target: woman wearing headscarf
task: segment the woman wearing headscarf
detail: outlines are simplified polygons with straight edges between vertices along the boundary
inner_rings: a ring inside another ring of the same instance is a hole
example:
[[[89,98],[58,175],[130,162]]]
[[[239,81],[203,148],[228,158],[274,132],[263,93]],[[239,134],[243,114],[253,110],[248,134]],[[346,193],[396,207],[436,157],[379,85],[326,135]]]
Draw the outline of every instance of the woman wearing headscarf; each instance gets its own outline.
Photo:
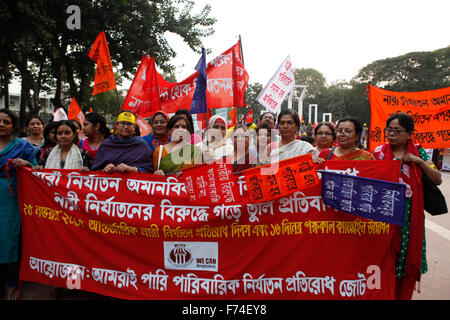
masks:
[[[442,183],[441,175],[421,145],[416,145],[412,139],[412,135],[414,131],[414,121],[412,117],[405,113],[395,113],[388,117],[386,124],[385,132],[388,138],[388,142],[377,147],[373,153],[376,159],[381,160],[397,160],[402,162],[401,173],[402,180],[407,184],[407,197],[406,201],[404,222],[401,233],[401,242],[396,267],[396,295],[397,299],[407,300],[411,299],[416,282],[420,281],[421,275],[427,272],[425,233],[422,176],[423,174],[427,175],[432,182],[437,185]]]
[[[106,172],[153,172],[152,151],[145,141],[140,137],[135,135],[136,119],[133,113],[126,111],[122,111],[118,116],[115,125],[114,134],[103,141],[99,148],[92,166],[91,170],[96,171],[102,170]]]
[[[215,115],[210,118],[207,130],[204,137],[204,141],[196,145],[200,146],[207,162],[212,161],[218,160],[231,155],[234,149],[232,144],[228,143],[226,137],[226,133],[227,127],[225,118],[218,115]]]

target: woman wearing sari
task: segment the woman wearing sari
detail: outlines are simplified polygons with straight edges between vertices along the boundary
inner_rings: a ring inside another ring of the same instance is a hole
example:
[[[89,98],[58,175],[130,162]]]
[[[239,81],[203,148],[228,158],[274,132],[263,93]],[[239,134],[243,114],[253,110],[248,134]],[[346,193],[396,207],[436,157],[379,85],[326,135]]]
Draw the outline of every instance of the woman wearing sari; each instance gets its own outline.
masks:
[[[246,126],[242,124],[235,125],[232,135],[232,139],[234,144],[234,153],[227,158],[227,163],[232,163],[232,168],[234,173],[239,173],[247,169],[251,168],[255,166],[257,162],[257,157],[250,153],[250,132]]]
[[[19,205],[17,197],[17,182],[16,173],[13,166],[9,171],[10,180],[6,179],[6,165],[11,158],[11,164],[16,167],[37,165],[35,155],[38,150],[31,144],[27,141],[13,136],[18,123],[17,116],[9,110],[4,109],[0,111],[0,196],[2,203],[0,207],[0,279],[4,279],[0,283],[3,289],[6,285],[6,299],[17,299],[19,264],[19,253],[20,233],[21,223]],[[10,185],[13,193],[11,195]]]
[[[415,145],[411,137],[414,130],[414,121],[412,117],[405,113],[395,113],[388,118],[386,124],[385,132],[388,138],[388,142],[377,147],[374,152],[375,158],[379,160],[397,160],[402,161],[401,178],[407,185],[407,196],[405,210],[404,225],[402,226],[400,247],[396,267],[396,295],[397,299],[407,300],[411,299],[416,282],[420,281],[421,275],[427,272],[425,233],[422,176],[424,173],[434,184],[438,185],[442,183],[441,175],[433,163],[424,149],[419,145]]]
[[[175,115],[169,119],[167,126],[171,139],[171,142],[158,146],[153,154],[153,163],[155,170],[154,174],[163,176],[175,173],[185,168],[202,163],[202,153],[200,148],[191,144],[191,135],[188,129],[189,125],[187,120],[182,115]]]
[[[357,119],[350,117],[345,117],[339,121],[336,130],[336,135],[339,146],[328,149],[322,150],[319,155],[319,158],[329,160],[376,160],[371,153],[361,149],[357,148],[358,143],[362,132],[362,126]]]
[[[312,153],[313,159],[316,159],[319,153],[310,143],[295,139],[300,128],[300,120],[298,114],[290,108],[286,110],[282,110],[279,115],[277,121],[279,132],[281,137],[281,141],[276,141],[270,154],[271,159],[271,163],[278,162],[282,160],[310,153]]]

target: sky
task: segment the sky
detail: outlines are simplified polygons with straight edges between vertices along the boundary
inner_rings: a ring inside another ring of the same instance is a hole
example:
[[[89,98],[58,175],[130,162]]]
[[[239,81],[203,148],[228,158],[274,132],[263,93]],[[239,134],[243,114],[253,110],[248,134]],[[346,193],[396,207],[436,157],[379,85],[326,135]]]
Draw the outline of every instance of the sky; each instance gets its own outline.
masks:
[[[450,45],[450,24],[448,18],[450,7],[450,0],[379,0],[375,1],[363,0],[274,0],[195,0],[194,12],[199,12],[207,2],[212,6],[211,15],[217,19],[214,35],[204,39],[203,45],[213,51],[206,57],[209,61],[236,43],[240,34],[242,42],[245,67],[250,77],[249,82],[266,84],[285,58],[289,55],[294,68],[314,68],[323,74],[329,84],[338,80],[349,80],[356,75],[361,68],[374,61],[418,51],[433,51]],[[178,55],[172,62],[176,67],[176,78],[180,81],[191,75],[200,56],[183,43],[179,36],[168,34],[167,39],[174,47]]]

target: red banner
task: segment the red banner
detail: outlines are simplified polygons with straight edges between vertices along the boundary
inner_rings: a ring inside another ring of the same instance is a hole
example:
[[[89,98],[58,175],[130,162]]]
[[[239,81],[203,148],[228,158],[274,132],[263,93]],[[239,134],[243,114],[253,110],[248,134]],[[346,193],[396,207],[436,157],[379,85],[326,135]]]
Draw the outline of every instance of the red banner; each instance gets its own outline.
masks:
[[[22,218],[23,244],[20,279],[67,288],[74,288],[126,299],[393,299],[395,290],[395,254],[393,244],[399,233],[397,226],[358,217],[326,207],[321,199],[320,185],[274,200],[256,204],[249,201],[244,176],[238,177],[237,182],[243,198],[241,202],[203,206],[188,205],[184,182],[174,177],[161,177],[143,173],[107,174],[100,172],[81,173],[73,170],[43,170],[35,173],[29,169],[18,169],[19,196]],[[398,181],[399,161],[327,161],[321,167],[373,178],[387,178],[394,182]]]
[[[377,146],[387,142],[387,135],[384,131],[387,119],[392,113],[401,112],[407,113],[414,119],[415,129],[413,137],[416,143],[420,143],[424,148],[429,149],[450,148],[450,87],[428,91],[414,92],[395,92],[382,89],[369,85],[369,99],[371,111],[370,131],[369,140],[369,151],[373,152]]]
[[[249,78],[248,74],[243,66],[239,41],[238,43],[215,58],[207,64],[207,104],[208,108],[215,108],[232,107],[236,106],[240,107],[245,105],[245,98],[244,94]],[[160,94],[161,109],[168,113],[173,113],[180,109],[184,108],[190,110],[191,103],[195,89],[195,84],[198,76],[198,72],[196,72],[179,83],[171,83],[164,80],[162,76],[158,74],[158,82]]]

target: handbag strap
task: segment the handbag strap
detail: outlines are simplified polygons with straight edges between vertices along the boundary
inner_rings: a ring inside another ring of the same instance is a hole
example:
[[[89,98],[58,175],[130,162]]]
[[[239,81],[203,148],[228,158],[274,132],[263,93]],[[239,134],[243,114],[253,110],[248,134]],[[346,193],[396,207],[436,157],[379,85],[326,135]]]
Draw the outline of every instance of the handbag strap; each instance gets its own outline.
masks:
[[[333,154],[335,149],[336,149],[336,146],[333,146],[330,150],[330,151],[325,160],[329,160]]]

